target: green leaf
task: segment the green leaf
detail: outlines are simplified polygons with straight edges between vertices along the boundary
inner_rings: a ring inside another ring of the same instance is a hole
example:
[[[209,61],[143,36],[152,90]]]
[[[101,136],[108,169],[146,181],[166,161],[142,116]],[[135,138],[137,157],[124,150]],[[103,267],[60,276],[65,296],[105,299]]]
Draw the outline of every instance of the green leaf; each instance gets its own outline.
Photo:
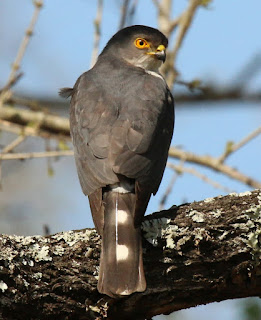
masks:
[[[229,141],[226,143],[226,147],[225,152],[226,154],[230,154],[233,150],[234,142],[233,141]]]
[[[193,91],[194,89],[199,88],[201,84],[201,80],[197,79],[195,79],[189,83],[189,89]]]
[[[54,171],[52,167],[50,166],[48,166],[48,175],[49,177],[53,177],[54,175]]]
[[[58,143],[58,149],[61,150],[69,150],[70,149],[66,143],[64,141],[60,140]]]
[[[207,8],[212,1],[213,0],[201,0],[200,5],[206,8]]]

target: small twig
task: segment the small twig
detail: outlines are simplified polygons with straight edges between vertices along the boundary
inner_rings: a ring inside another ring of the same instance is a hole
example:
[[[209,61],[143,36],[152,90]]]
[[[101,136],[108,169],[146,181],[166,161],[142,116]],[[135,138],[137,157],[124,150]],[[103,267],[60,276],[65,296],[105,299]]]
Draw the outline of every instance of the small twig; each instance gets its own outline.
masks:
[[[5,154],[10,152],[11,151],[26,139],[26,136],[21,135],[19,136],[11,142],[11,143],[4,147],[0,154],[0,158],[2,154]]]
[[[184,13],[181,16],[179,23],[179,27],[177,37],[175,42],[174,45],[172,56],[173,62],[175,63],[176,58],[178,51],[180,48],[184,39],[188,29],[190,26],[192,22],[197,8],[200,4],[200,0],[190,0],[188,7]]]
[[[8,84],[15,83],[15,78],[17,77],[16,73],[20,68],[21,62],[22,60],[28,45],[30,39],[33,33],[33,32],[38,16],[43,4],[43,1],[39,0],[34,0],[36,1],[33,1],[35,8],[32,18],[23,38],[20,46],[18,50],[17,55],[12,66],[10,74],[8,80],[7,79],[7,85],[5,85],[6,89],[2,91],[2,93],[0,97],[0,102],[4,102],[2,100],[3,95],[2,95],[5,91],[10,89],[10,85],[8,85]]]
[[[153,1],[156,8],[158,12],[158,24],[161,31],[169,38],[170,36],[169,30],[169,26],[171,19],[172,4],[172,0],[165,0],[160,2],[158,1]]]
[[[98,0],[97,10],[96,17],[94,21],[94,26],[95,30],[94,35],[94,44],[92,53],[91,62],[90,66],[93,67],[96,62],[99,52],[99,46],[101,34],[101,24],[103,8],[103,0]]]
[[[36,137],[40,137],[46,139],[65,140],[71,140],[71,139],[68,133],[68,135],[51,133],[50,131],[42,130],[38,128],[37,130],[33,127],[16,124],[8,121],[2,120],[0,118],[0,130],[17,134],[18,135],[23,135]]]
[[[0,90],[0,95],[3,92],[10,90],[20,79],[23,75],[23,73],[21,72],[19,73],[9,80],[7,82],[5,86]]]
[[[19,136],[9,144],[5,147],[3,149],[0,153],[0,160],[1,158],[1,156],[12,151],[12,150],[22,142],[24,141],[26,137],[21,135]],[[2,161],[1,159],[0,162],[0,190],[2,190]]]
[[[126,22],[128,10],[129,4],[130,1],[128,0],[123,0],[123,3],[121,7],[121,13],[119,26],[119,30],[123,28],[124,28]]]
[[[138,3],[139,0],[133,0],[132,4],[129,10],[127,23],[130,25],[131,23],[132,25],[133,18],[135,14]]]
[[[194,18],[197,7],[201,5],[201,0],[190,0],[187,8],[175,19],[171,19],[170,15],[172,2],[168,0],[163,2],[159,4],[158,2],[154,3],[157,7],[158,11],[158,22],[160,30],[169,38],[176,27],[178,27],[176,39],[172,50],[168,50],[168,53],[166,63],[162,66],[162,71],[170,88],[172,87],[178,75],[178,73],[175,67],[176,60],[177,54],[181,46],[187,32]]]
[[[242,147],[261,133],[261,125],[260,127],[256,129],[251,133],[240,141],[240,142],[236,144],[232,143],[228,145],[230,146],[227,145],[226,149],[222,156],[221,155],[218,159],[218,161],[222,163],[227,159],[229,155],[233,153]]]
[[[19,153],[8,153],[1,155],[0,153],[0,160],[21,160],[37,158],[59,157],[64,156],[71,156],[74,154],[73,150],[64,150],[60,151],[55,151],[43,152],[39,152]]]
[[[131,1],[129,0],[123,0],[123,3],[121,7],[121,12],[119,26],[119,30],[123,28],[127,25],[130,25],[132,20],[135,13],[136,7],[137,9],[138,0],[133,0],[131,4]]]
[[[195,79],[191,81],[176,80],[175,83],[181,85],[185,86],[186,87],[192,92],[195,92],[193,91],[197,90],[201,92],[203,92],[205,88],[202,86],[201,85],[201,80],[197,79]]]
[[[169,156],[175,158],[179,159],[183,159],[184,161],[197,164],[214,170],[222,173],[228,176],[245,184],[254,188],[261,188],[261,183],[258,181],[250,177],[245,175],[237,170],[229,166],[219,162],[218,159],[210,156],[201,156],[172,147],[171,147],[169,151]]]
[[[230,189],[226,187],[211,179],[205,175],[196,170],[197,169],[185,167],[180,165],[176,165],[169,162],[168,161],[167,165],[170,169],[171,168],[177,172],[182,173],[188,173],[193,175],[197,177],[217,189],[220,189],[224,191],[230,193],[235,191]]]
[[[173,189],[175,183],[177,179],[181,172],[182,171],[175,170],[171,180],[165,191],[165,192],[162,197],[160,201],[159,208],[159,210],[163,210],[167,201],[168,198],[170,194]],[[180,167],[184,167],[183,166],[185,162],[182,158],[180,162]]]
[[[173,189],[175,183],[178,177],[178,173],[175,171],[173,174],[173,175],[170,182],[169,183],[162,197],[161,198],[159,205],[159,209],[158,209],[159,211],[164,210],[165,205],[170,194]]]
[[[182,18],[182,14],[183,15],[182,13],[180,16],[176,18],[169,22],[168,31],[168,32],[170,35],[179,24]]]
[[[178,28],[176,40],[175,40],[173,49],[170,53],[170,57],[171,61],[169,63],[168,67],[173,71],[168,73],[167,81],[170,86],[172,86],[177,76],[177,73],[175,69],[175,65],[178,51],[181,47],[182,43],[195,15],[196,10],[200,4],[200,0],[190,0],[189,4],[187,8],[181,15],[178,22]]]
[[[54,114],[54,113],[50,111],[50,107],[49,109],[48,106],[41,103],[36,100],[32,99],[15,96],[12,96],[12,97],[4,102],[7,104],[16,104],[20,106],[25,106],[34,111],[41,111],[46,113],[47,114]]]
[[[160,6],[159,0],[152,0],[152,1],[156,7],[157,8],[158,8],[159,10]]]

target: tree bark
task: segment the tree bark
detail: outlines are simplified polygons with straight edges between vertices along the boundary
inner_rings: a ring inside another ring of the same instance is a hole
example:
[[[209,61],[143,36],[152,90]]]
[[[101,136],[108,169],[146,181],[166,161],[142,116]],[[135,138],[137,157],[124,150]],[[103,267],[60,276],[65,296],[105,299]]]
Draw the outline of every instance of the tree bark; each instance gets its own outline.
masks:
[[[146,217],[143,223],[144,249],[144,263],[147,282],[147,291],[116,300],[100,294],[96,290],[98,272],[100,245],[100,239],[95,230],[89,229],[59,233],[48,237],[36,236],[25,237],[4,235],[0,236],[0,319],[149,319],[154,315],[170,313],[177,310],[211,302],[240,297],[261,296],[261,189],[255,191],[229,195],[181,205]]]

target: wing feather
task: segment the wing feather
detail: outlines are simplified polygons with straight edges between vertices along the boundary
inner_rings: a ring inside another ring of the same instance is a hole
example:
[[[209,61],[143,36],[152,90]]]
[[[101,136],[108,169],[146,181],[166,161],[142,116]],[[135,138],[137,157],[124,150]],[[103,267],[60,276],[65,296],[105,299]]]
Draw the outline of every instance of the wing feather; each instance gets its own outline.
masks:
[[[84,193],[88,195],[98,189],[107,185],[119,182],[119,176],[124,176],[136,179],[140,185],[146,186],[147,192],[156,193],[166,164],[168,149],[173,131],[173,99],[163,80],[146,74],[139,75],[140,82],[136,80],[133,71],[124,83],[120,84],[118,90],[113,87],[100,86],[99,78],[90,71],[81,75],[74,88],[71,103],[71,132],[74,143],[76,162],[79,176]],[[115,77],[116,87],[117,82]]]

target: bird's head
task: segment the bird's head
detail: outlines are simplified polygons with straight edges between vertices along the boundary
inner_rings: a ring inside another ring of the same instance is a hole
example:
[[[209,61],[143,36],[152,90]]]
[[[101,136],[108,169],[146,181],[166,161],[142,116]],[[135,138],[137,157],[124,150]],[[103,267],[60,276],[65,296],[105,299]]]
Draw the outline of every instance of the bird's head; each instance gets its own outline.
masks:
[[[123,29],[117,32],[109,41],[101,54],[109,53],[115,57],[113,58],[122,59],[131,64],[137,67],[140,67],[146,70],[154,71],[158,71],[158,69],[164,62],[166,58],[166,49],[168,45],[168,41],[166,37],[158,30],[150,27],[139,25],[135,25]]]

